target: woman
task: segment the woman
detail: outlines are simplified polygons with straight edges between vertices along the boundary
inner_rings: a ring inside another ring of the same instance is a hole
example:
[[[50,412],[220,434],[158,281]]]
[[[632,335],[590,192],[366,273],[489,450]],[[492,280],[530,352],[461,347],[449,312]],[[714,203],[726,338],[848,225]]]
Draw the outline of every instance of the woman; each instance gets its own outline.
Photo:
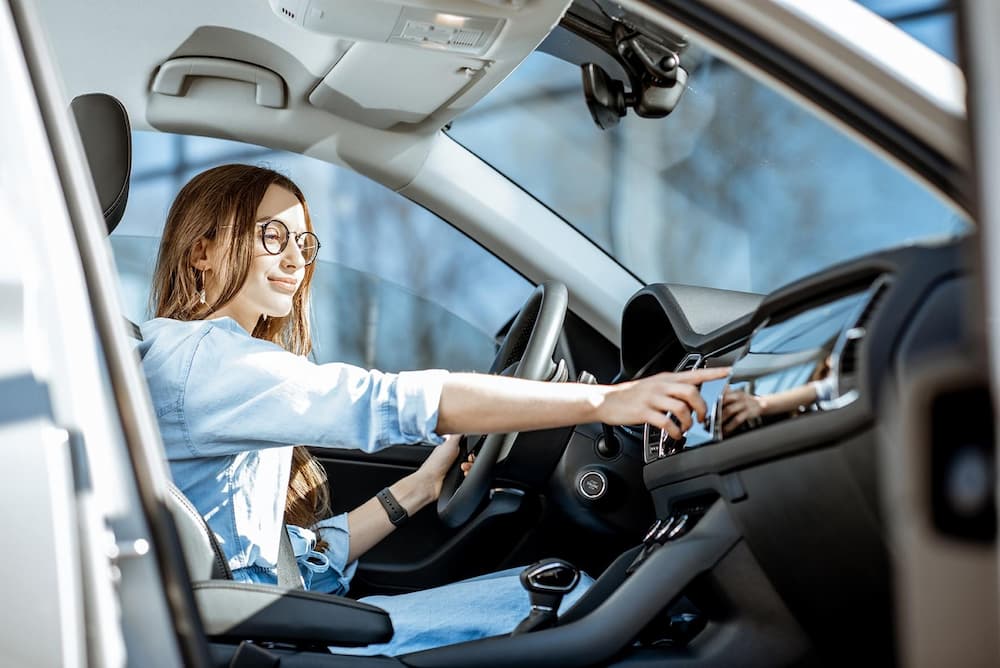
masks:
[[[314,236],[304,195],[289,179],[271,170],[243,165],[224,165],[198,175],[182,188],[168,214],[151,296],[157,318],[144,324],[140,351],[175,483],[190,498],[217,536],[236,580],[275,583],[282,520],[286,520],[306,588],[343,595],[361,555],[395,529],[389,515],[396,503],[410,516],[439,496],[444,475],[457,456],[456,440],[444,434],[510,432],[601,421],[611,424],[652,422],[680,435],[705,408],[694,384],[722,375],[720,370],[660,376],[614,386],[538,382],[487,375],[430,371],[385,374],[341,364],[316,365],[304,358],[310,349],[308,295],[320,241]],[[376,603],[390,612],[396,632],[389,645],[363,648],[361,652],[396,654],[510,631],[528,609],[527,598],[514,575],[498,574],[482,579],[396,597],[378,597]],[[323,471],[300,444],[377,450],[390,445],[421,442],[438,444],[421,467],[349,513],[331,517]],[[680,420],[680,427],[664,417],[669,410]]]

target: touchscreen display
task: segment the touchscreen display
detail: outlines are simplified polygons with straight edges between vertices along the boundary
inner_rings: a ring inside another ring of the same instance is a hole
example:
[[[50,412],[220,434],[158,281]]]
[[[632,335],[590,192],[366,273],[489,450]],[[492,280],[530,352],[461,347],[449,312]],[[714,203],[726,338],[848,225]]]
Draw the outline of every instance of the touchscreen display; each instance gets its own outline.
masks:
[[[700,392],[710,410],[706,422],[696,422],[679,441],[654,426],[646,425],[644,432],[644,454],[647,462],[721,440],[761,426],[832,405],[837,393],[837,359],[854,331],[852,327],[870,298],[871,290],[852,294],[795,314],[766,322],[753,333],[745,349],[733,365],[728,378],[703,383]],[[696,365],[683,368],[696,368],[704,365],[700,359]]]
[[[644,432],[645,446],[645,457],[647,462],[658,458],[675,454],[681,450],[697,447],[719,439],[716,435],[718,415],[715,408],[719,403],[729,381],[727,377],[703,383],[700,389],[701,394],[708,408],[707,419],[703,422],[695,421],[692,426],[680,441],[674,439],[666,432],[652,425],[646,425]]]

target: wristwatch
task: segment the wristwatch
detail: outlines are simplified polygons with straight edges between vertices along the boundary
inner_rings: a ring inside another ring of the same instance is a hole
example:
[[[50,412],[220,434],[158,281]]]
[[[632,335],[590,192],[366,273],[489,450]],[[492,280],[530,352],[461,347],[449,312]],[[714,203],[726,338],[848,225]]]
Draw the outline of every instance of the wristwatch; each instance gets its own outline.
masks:
[[[376,497],[385,510],[390,521],[396,527],[402,526],[409,518],[408,513],[397,500],[387,486],[379,492]]]

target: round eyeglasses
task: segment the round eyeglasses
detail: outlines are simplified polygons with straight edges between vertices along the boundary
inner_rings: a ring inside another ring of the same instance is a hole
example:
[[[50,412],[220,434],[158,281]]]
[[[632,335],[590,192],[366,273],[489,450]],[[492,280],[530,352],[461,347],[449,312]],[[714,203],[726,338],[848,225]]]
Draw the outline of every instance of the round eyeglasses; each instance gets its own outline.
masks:
[[[271,220],[257,224],[261,226],[261,238],[265,251],[272,255],[279,255],[286,249],[290,236],[294,236],[295,242],[299,249],[307,266],[311,264],[316,260],[321,245],[317,236],[310,232],[302,232],[292,235],[285,224],[279,220]]]

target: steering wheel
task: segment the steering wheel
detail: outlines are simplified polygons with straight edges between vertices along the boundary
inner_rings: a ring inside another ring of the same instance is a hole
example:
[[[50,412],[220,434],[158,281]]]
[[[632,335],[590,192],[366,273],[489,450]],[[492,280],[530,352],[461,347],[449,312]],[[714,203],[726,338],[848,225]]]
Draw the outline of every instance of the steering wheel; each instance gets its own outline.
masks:
[[[563,324],[568,304],[568,290],[561,282],[550,281],[539,284],[529,297],[514,320],[489,371],[492,375],[508,371],[515,365],[512,376],[533,380],[547,380],[555,370],[552,358]],[[460,466],[467,458],[466,447],[462,448],[459,456],[445,477],[437,506],[438,515],[443,523],[452,528],[460,526],[470,519],[484,499],[493,481],[494,468],[508,438],[517,438],[515,434],[488,434],[476,454],[476,458],[468,474],[463,476]]]

